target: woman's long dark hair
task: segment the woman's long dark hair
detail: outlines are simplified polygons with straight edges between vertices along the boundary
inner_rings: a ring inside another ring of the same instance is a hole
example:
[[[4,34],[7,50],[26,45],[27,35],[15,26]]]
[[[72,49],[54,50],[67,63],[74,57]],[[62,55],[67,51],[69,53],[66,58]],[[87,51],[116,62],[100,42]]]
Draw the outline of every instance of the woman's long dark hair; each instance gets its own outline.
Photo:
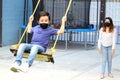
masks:
[[[108,19],[110,22],[110,27],[109,32],[113,32],[114,31],[114,27],[113,22],[111,17],[106,17],[105,20]],[[106,27],[104,23],[103,28],[103,32],[106,32]],[[105,24],[105,21],[104,22]]]

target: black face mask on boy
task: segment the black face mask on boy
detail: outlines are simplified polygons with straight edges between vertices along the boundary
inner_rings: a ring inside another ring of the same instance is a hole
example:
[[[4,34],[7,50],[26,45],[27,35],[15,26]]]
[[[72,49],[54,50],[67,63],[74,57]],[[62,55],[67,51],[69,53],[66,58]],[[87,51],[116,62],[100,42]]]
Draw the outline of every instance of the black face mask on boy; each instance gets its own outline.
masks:
[[[48,24],[46,23],[40,23],[40,27],[43,29],[46,29],[48,26]]]
[[[112,23],[106,22],[105,21],[105,26],[108,26],[108,28],[111,24]]]

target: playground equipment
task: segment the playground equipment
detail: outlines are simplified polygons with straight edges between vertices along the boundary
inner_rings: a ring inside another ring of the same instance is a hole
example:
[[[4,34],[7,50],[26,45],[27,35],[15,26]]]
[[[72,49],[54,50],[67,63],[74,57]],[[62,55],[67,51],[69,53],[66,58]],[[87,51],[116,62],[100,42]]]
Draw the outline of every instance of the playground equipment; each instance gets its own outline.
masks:
[[[65,33],[64,34],[59,36],[59,38],[57,48],[67,49],[71,48],[73,49],[74,47],[79,48],[81,48],[81,44],[82,46],[83,47],[85,48],[83,49],[88,49],[88,48],[90,49],[95,48],[96,44],[97,36],[97,32],[99,25],[97,24],[99,24],[98,20],[99,14],[99,2],[101,1],[97,0],[96,1],[94,0],[73,0],[72,4],[71,5],[70,9],[67,16],[66,29]],[[61,20],[60,18],[64,15],[61,13],[65,12],[66,6],[67,8],[66,4],[67,5],[69,0],[44,0],[44,9],[49,12],[51,13],[52,19],[51,17],[51,22],[54,24],[60,24]],[[51,39],[51,43],[54,39],[55,41],[54,35]],[[90,28],[90,27],[94,27],[95,28]]]

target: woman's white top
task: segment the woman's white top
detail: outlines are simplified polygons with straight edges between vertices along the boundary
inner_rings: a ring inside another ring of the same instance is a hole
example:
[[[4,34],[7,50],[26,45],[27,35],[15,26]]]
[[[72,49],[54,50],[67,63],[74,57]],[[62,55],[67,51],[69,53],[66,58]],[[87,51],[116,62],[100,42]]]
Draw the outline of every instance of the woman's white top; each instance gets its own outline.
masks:
[[[116,38],[117,34],[116,29],[114,27],[114,32],[109,33],[105,32],[103,32],[103,28],[101,28],[99,32],[98,46],[98,48],[101,48],[101,45],[106,47],[111,46],[112,46],[112,49],[115,49],[116,42]]]

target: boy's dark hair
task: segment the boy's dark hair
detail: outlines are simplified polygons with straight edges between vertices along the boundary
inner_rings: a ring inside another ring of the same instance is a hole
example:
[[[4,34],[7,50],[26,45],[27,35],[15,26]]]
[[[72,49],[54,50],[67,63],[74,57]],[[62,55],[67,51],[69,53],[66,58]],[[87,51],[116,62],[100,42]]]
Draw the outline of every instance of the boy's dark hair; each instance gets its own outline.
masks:
[[[39,21],[40,17],[44,16],[48,16],[50,22],[50,17],[49,13],[45,11],[40,11],[42,12],[39,12],[38,16],[37,21]]]

